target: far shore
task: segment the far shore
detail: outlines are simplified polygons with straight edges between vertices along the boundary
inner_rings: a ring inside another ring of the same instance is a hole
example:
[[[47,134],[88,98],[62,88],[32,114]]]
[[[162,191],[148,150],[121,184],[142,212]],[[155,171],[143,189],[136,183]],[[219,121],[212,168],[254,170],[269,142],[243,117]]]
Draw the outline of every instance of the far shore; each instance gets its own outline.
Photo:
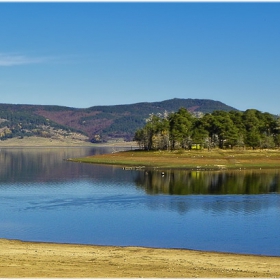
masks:
[[[200,171],[207,170],[233,170],[256,169],[275,169],[280,168],[280,149],[270,150],[254,150],[234,149],[230,150],[214,149],[209,151],[205,149],[206,150],[185,150],[163,151],[156,151],[130,150],[121,152],[106,154],[89,156],[81,158],[68,159],[68,160],[78,162],[98,164],[105,164],[121,166],[125,169],[149,169],[166,170],[171,169],[196,170]]]
[[[15,147],[19,147],[23,148],[28,147],[42,147],[40,148],[49,147],[95,147],[99,146],[122,147],[131,147],[136,148],[138,147],[136,143],[137,142],[113,141],[105,143],[90,143],[92,142],[77,139],[65,138],[58,139],[38,137],[33,136],[31,137],[25,137],[22,139],[17,138],[13,138],[5,140],[0,141],[0,148],[4,148],[8,147],[10,148]]]
[[[0,278],[17,278],[21,277],[38,278],[152,278],[251,278],[255,277],[260,278],[280,278],[280,257],[275,257],[198,251],[181,249],[168,249],[135,247],[98,246],[88,245],[65,244],[34,242],[24,242],[17,240],[0,239]]]

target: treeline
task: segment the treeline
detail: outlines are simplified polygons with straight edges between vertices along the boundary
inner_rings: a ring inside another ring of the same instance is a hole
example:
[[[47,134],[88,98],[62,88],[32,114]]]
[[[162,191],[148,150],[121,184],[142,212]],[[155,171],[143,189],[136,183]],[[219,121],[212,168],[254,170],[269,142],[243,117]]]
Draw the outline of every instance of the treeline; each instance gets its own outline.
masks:
[[[249,109],[244,112],[236,111],[215,111],[211,113],[207,113],[201,117],[196,117],[189,112],[185,108],[181,108],[177,112],[168,114],[162,114],[152,115],[147,119],[144,127],[136,131],[134,138],[138,143],[140,147],[149,150],[156,150],[158,149],[165,150],[201,148],[207,148],[209,149],[217,147],[222,148],[244,147],[259,148],[274,148],[280,146],[280,118],[268,113],[263,113],[254,109]]]

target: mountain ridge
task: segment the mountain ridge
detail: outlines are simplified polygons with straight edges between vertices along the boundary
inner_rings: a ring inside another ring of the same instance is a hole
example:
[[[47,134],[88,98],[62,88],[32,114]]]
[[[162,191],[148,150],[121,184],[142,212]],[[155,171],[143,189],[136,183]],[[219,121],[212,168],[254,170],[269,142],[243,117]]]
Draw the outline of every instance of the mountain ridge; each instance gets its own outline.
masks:
[[[193,114],[210,113],[216,110],[229,111],[236,109],[221,102],[209,99],[193,99],[175,98],[156,102],[142,102],[129,104],[109,105],[99,105],[86,108],[78,108],[56,105],[40,105],[18,104],[0,104],[0,139],[4,140],[8,138],[36,135],[44,137],[54,137],[60,135],[60,137],[72,136],[83,138],[82,135],[88,137],[88,140],[93,142],[106,141],[120,138],[128,141],[132,139],[136,130],[144,126],[145,122],[149,115],[167,112],[169,113],[179,110],[182,106]]]

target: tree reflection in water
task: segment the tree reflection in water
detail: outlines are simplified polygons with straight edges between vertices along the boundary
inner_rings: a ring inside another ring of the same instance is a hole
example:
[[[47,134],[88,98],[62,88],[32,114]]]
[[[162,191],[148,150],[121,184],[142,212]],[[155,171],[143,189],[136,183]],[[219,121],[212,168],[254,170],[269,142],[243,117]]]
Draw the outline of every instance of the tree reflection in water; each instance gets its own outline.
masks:
[[[159,171],[151,171],[138,172],[135,181],[137,187],[145,189],[147,194],[159,194],[180,195],[203,194],[258,194],[279,193],[280,189],[280,170],[256,170],[224,171],[176,171],[172,170],[168,171],[164,171],[164,175]]]

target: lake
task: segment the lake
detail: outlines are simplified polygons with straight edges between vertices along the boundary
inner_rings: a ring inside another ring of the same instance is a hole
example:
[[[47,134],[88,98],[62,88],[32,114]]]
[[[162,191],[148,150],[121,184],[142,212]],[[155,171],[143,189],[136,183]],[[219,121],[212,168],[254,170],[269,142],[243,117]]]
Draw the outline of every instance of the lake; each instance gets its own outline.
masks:
[[[112,148],[100,147],[87,147],[65,148],[1,148],[0,153],[0,238],[17,239],[28,241],[36,241],[106,245],[158,247],[167,248],[182,248],[200,250],[280,256],[280,170],[216,171],[165,171],[164,177],[160,171],[124,170],[119,167],[68,162],[64,159],[95,154],[113,152]]]

